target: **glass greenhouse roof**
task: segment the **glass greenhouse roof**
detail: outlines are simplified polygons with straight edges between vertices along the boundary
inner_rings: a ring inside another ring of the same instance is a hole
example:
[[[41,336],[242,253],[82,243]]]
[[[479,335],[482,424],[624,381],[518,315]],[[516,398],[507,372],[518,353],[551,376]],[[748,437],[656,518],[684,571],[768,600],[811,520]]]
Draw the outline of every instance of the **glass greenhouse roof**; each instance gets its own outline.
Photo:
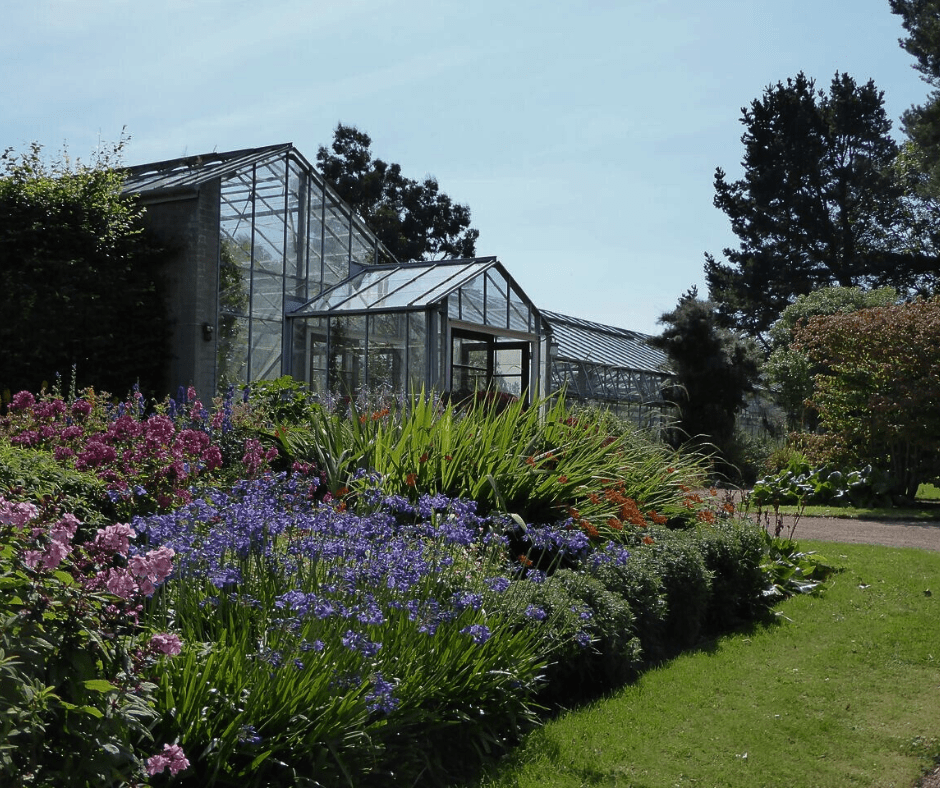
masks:
[[[667,357],[664,353],[648,344],[646,335],[636,332],[596,323],[544,310],[539,311],[552,330],[553,342],[558,348],[552,353],[556,358],[590,363],[663,375],[669,373]]]
[[[499,265],[495,257],[465,260],[453,260],[389,266],[370,266],[326,291],[292,313],[292,317],[344,312],[393,311],[419,309],[432,305],[489,269]]]

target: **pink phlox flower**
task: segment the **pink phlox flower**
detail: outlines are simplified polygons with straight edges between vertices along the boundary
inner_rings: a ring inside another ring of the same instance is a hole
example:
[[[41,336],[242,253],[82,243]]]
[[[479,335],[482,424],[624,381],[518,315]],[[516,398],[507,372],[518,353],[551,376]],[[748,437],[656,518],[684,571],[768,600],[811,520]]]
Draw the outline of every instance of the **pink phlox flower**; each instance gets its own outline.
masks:
[[[152,447],[169,444],[175,432],[175,426],[172,420],[168,417],[161,414],[150,416],[144,424],[146,444]]]
[[[65,514],[51,526],[49,534],[52,540],[67,544],[71,541],[75,534],[80,521],[71,513]]]
[[[120,523],[107,526],[97,531],[93,544],[97,549],[105,552],[124,556],[128,553],[131,539],[136,538],[136,533],[130,525]]]
[[[143,425],[129,414],[125,413],[117,418],[108,426],[107,433],[107,437],[112,441],[128,441],[140,436],[144,429]]]
[[[83,431],[81,427],[76,425],[70,425],[63,429],[60,436],[64,440],[70,440],[79,437],[83,435]]]
[[[53,540],[48,545],[41,561],[42,567],[46,569],[55,569],[68,554],[72,550],[71,545],[58,541]]]
[[[152,589],[148,592],[153,593],[153,584],[160,584],[172,572],[173,566],[172,560],[175,555],[175,551],[165,546],[149,551],[145,556],[137,555],[131,557],[128,562],[128,568],[137,579],[150,581],[146,587]],[[144,590],[144,584],[141,582],[141,590]]]
[[[171,633],[160,633],[152,636],[149,645],[150,648],[153,652],[171,656],[181,654],[182,642],[178,635]]]
[[[211,445],[202,453],[202,458],[206,465],[207,470],[211,471],[222,466],[223,462],[221,451],[218,446]]]
[[[33,408],[33,414],[36,419],[41,420],[54,420],[57,416],[65,413],[66,407],[64,402],[58,398],[54,400],[39,402]]]
[[[23,553],[22,559],[24,564],[31,569],[35,569],[39,563],[43,556],[42,552],[37,550],[28,550]]]
[[[74,402],[71,407],[71,413],[74,418],[84,418],[92,411],[93,407],[91,403],[86,400],[81,400],[81,399]]]
[[[126,600],[131,598],[138,590],[137,585],[130,573],[125,569],[115,569],[113,568],[108,570],[104,580],[104,584],[108,591],[116,596]]]
[[[24,390],[19,392],[13,396],[10,405],[10,409],[16,411],[25,410],[34,406],[36,402],[35,397],[29,392]]]
[[[116,458],[117,454],[114,448],[103,442],[103,437],[99,435],[95,435],[90,438],[84,450],[78,454],[76,461],[76,469],[83,470],[90,467],[99,467],[113,462]]]
[[[196,430],[187,429],[181,431],[177,437],[174,446],[174,455],[178,457],[182,455],[199,456],[206,448],[210,442],[210,438],[206,433]]]
[[[189,762],[180,746],[165,744],[163,752],[155,755],[147,759],[147,769],[148,775],[153,776],[168,768],[172,776],[190,766]]]
[[[39,512],[38,508],[33,504],[25,502],[9,502],[0,495],[0,524],[6,524],[13,525],[21,529],[38,516]]]

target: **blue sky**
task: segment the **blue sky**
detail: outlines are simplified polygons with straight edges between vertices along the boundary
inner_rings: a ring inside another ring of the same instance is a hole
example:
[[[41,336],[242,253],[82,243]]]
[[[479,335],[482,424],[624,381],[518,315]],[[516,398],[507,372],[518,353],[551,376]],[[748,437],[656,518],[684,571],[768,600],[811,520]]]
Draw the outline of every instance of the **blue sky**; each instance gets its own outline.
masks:
[[[929,91],[896,41],[904,33],[886,0],[633,0],[424,2],[268,0],[262,3],[239,0],[7,0],[0,32],[0,147],[22,150],[33,140],[83,159],[100,143],[117,141],[125,127],[131,139],[124,159],[136,163],[292,141],[311,162],[338,122],[357,126],[372,136],[375,156],[399,163],[408,177],[435,176],[452,199],[470,206],[481,255],[497,254],[537,306],[652,334],[662,330],[656,321],[693,284],[704,294],[703,255],[736,244],[725,216],[712,205],[715,166],[737,177],[742,153],[740,111],[769,85],[803,71],[825,89],[837,70],[876,81],[893,121]]]

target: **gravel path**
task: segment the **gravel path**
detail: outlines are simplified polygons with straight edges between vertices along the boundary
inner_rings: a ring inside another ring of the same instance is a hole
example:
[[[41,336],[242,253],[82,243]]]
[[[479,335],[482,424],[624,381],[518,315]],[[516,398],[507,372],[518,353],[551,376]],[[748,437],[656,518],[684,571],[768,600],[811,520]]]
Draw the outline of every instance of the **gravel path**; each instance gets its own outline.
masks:
[[[827,517],[823,518],[810,517],[796,518],[789,516],[783,516],[784,529],[782,535],[788,535],[793,527],[793,538],[798,541],[803,539],[849,543],[873,544],[893,547],[904,547],[940,551],[940,522],[882,521]]]

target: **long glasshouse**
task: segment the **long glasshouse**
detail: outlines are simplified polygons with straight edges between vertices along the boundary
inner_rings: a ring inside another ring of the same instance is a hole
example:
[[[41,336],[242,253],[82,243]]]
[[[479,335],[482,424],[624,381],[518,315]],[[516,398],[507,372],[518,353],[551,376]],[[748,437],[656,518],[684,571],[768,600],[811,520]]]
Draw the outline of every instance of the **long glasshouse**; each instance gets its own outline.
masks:
[[[497,257],[416,262],[397,262],[292,144],[189,157],[128,168],[125,192],[140,195],[151,225],[167,251],[165,270],[173,335],[173,354],[167,385],[192,384],[202,391],[289,374],[316,391],[354,391],[360,388],[435,389],[460,398],[485,389],[523,397],[565,389],[569,397],[610,407],[644,425],[656,425],[666,408],[660,393],[668,376],[665,357],[637,333],[537,309]]]

